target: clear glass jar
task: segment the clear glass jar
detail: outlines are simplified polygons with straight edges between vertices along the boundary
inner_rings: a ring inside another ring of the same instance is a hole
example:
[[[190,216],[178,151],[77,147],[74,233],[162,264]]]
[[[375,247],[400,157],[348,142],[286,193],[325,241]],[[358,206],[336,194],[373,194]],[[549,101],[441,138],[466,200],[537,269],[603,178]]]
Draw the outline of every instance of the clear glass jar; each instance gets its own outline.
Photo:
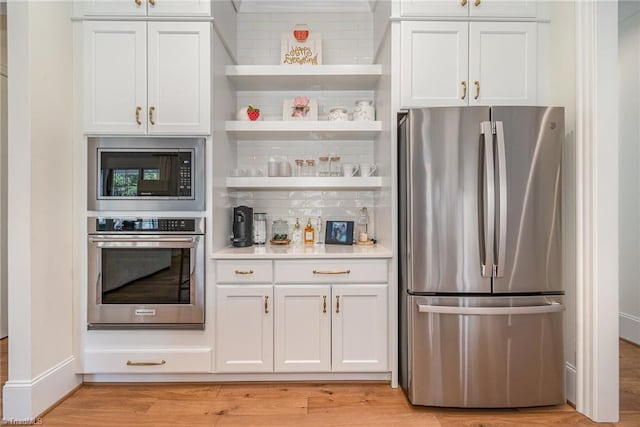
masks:
[[[282,242],[288,240],[288,224],[286,220],[279,219],[274,221],[272,225],[272,240],[276,242]]]
[[[320,156],[318,159],[317,169],[318,171],[318,176],[325,177],[330,176],[330,165],[329,156]]]
[[[316,171],[315,160],[311,159],[307,160],[306,161],[306,176],[316,176]]]
[[[296,159],[295,162],[294,176],[304,176],[305,174],[304,161],[301,159]]]
[[[340,157],[335,155],[334,155],[330,157],[330,176],[340,176],[342,175],[341,162]]]
[[[253,236],[254,244],[258,244],[258,245],[266,243],[266,227],[267,213],[254,213],[253,226]]]

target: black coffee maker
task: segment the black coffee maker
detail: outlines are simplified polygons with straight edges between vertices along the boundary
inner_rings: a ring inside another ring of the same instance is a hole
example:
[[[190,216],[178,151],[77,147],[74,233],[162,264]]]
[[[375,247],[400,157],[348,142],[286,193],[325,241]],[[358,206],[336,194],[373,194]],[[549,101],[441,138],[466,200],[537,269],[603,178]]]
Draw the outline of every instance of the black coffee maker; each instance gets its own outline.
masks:
[[[233,208],[233,232],[232,245],[235,247],[247,247],[253,245],[253,211],[252,207],[242,206]]]

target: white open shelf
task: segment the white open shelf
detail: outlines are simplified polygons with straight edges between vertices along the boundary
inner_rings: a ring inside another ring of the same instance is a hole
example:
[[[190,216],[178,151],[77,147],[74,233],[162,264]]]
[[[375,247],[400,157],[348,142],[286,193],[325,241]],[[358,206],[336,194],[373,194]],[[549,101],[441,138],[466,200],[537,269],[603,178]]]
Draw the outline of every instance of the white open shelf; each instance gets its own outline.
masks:
[[[225,121],[225,131],[233,133],[240,139],[329,139],[374,139],[382,128],[382,123],[378,121]]]
[[[381,177],[229,177],[225,179],[227,188],[242,189],[254,189],[277,190],[295,189],[298,190],[322,190],[326,189],[347,190],[371,190],[380,189],[382,185],[382,181]]]
[[[347,64],[345,65],[238,65],[226,67],[226,75],[233,83],[237,90],[257,90],[262,91],[285,90],[289,91],[294,90],[373,90],[382,73],[381,64]]]

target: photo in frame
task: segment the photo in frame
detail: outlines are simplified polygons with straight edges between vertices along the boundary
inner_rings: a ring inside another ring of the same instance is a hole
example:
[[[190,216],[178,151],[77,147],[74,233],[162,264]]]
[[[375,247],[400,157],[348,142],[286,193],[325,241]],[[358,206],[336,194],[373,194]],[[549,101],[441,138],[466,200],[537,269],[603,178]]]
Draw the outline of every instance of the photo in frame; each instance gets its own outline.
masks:
[[[292,99],[287,99],[283,101],[283,120],[287,121],[290,120],[297,120],[318,121],[318,107],[316,99],[311,99],[303,96],[299,96]]]
[[[325,234],[325,244],[330,244],[353,245],[353,239],[354,221],[326,221]]]

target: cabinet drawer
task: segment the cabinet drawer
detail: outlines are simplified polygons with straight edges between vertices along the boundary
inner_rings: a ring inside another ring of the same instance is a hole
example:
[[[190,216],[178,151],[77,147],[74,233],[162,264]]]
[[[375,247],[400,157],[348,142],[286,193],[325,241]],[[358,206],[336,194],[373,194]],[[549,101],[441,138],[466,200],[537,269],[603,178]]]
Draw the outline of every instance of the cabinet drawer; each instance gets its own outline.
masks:
[[[387,272],[387,260],[383,259],[377,259],[375,260],[328,260],[306,261],[275,261],[275,282],[280,283],[385,283],[388,281]]]
[[[216,277],[217,283],[271,283],[273,279],[273,272],[272,261],[258,260],[254,261],[248,260],[242,260],[238,261],[217,261],[217,272]]]
[[[84,354],[84,373],[202,373],[211,371],[211,348],[189,348],[184,349],[140,350],[131,349],[123,350],[86,350]]]

